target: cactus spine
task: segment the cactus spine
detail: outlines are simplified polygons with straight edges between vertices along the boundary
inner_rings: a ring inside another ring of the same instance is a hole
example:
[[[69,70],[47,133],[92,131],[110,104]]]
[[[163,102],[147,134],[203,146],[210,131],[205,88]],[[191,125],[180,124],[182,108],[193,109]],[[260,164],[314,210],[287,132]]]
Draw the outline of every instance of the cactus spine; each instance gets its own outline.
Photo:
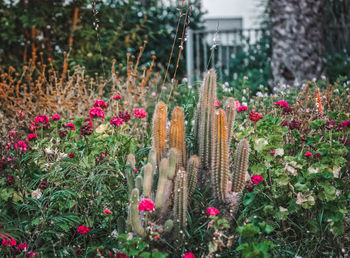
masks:
[[[161,159],[164,157],[166,149],[166,140],[167,132],[166,134],[167,118],[167,106],[163,103],[165,102],[160,102],[156,105],[155,110],[155,112],[153,118],[152,137],[153,145],[154,149],[155,147],[157,164],[159,164]]]
[[[200,162],[200,161],[197,155],[192,155],[194,156],[191,156],[188,162],[187,170],[188,176],[188,195],[191,196],[194,192],[197,183],[198,177],[198,173]]]
[[[175,194],[174,201],[174,213],[175,223],[177,230],[179,230],[185,228],[187,223],[187,219],[186,215],[187,211],[187,202],[188,198],[187,185],[187,176],[185,171],[180,169],[177,173],[175,180],[175,186],[174,190]]]
[[[179,161],[179,166],[185,166],[186,164],[186,153],[185,138],[184,117],[183,108],[176,106],[172,113],[172,118],[169,130],[169,147],[171,148],[175,148],[178,150],[180,158]]]
[[[200,97],[200,106],[199,104],[200,113],[198,133],[199,137],[199,154],[201,165],[201,170],[205,171],[209,171],[211,168],[211,156],[215,147],[215,111],[216,89],[216,74],[214,70],[210,70],[204,80],[203,84],[201,88]]]
[[[227,135],[226,122],[226,118],[225,113],[223,109],[219,109],[216,115],[216,138],[215,136],[216,144],[216,148],[213,156],[212,183],[214,195],[215,198],[221,201],[225,201],[227,196],[227,186],[229,175],[229,171],[228,148]]]
[[[235,118],[236,114],[235,99],[231,97],[227,99],[224,105],[224,110],[226,115],[227,135],[228,145],[230,146],[231,141],[233,133],[233,131],[232,131]]]
[[[243,189],[247,173],[249,157],[250,150],[248,140],[244,139],[239,142],[235,154],[235,158],[232,177],[232,188],[233,192],[241,192]]]

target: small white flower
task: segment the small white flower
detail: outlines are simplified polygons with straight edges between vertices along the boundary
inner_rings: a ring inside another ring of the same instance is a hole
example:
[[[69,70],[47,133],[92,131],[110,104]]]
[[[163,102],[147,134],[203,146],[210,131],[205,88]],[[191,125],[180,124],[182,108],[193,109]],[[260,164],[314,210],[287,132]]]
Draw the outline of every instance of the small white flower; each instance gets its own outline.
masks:
[[[38,189],[34,191],[31,193],[31,197],[34,199],[39,199],[42,195],[42,193],[40,189],[38,187]]]
[[[248,76],[244,76],[243,78],[244,80],[248,80]]]

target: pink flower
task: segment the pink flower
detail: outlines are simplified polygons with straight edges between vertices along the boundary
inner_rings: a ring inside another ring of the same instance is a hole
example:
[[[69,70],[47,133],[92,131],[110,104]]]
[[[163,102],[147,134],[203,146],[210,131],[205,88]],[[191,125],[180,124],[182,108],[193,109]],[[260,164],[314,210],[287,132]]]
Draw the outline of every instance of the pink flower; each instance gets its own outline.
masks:
[[[158,234],[154,236],[154,240],[156,240],[160,238],[159,234]]]
[[[28,250],[27,255],[31,258],[35,257],[36,254],[38,254],[38,252],[33,251],[29,251]]]
[[[79,234],[84,234],[89,232],[89,228],[83,225],[81,226],[79,226],[77,230],[77,232],[81,233]]]
[[[110,209],[105,209],[104,212],[105,215],[111,214],[111,213]]]
[[[153,211],[154,209],[154,204],[152,200],[149,199],[145,199],[143,200],[139,203],[138,210],[141,211]]]
[[[349,127],[350,129],[350,120],[347,120],[343,122],[339,125],[342,127]]]
[[[28,247],[27,243],[21,243],[17,246],[17,250],[18,250],[22,251],[27,249]]]
[[[11,239],[11,246],[16,246],[17,244],[16,240],[12,238]]]
[[[275,154],[275,151],[274,150],[270,150],[270,154],[273,155]]]
[[[89,111],[89,116],[92,118],[99,117],[104,118],[104,113],[102,109],[98,107],[96,108],[94,108]]]
[[[23,141],[17,141],[19,142],[15,142],[14,145],[15,149],[18,149],[22,151],[26,151],[27,149],[27,144]]]
[[[220,106],[220,102],[216,99],[215,100],[215,106],[218,107]]]
[[[252,183],[255,184],[259,184],[262,180],[263,182],[263,177],[260,175],[253,175],[251,178]]]
[[[25,116],[24,115],[24,112],[22,110],[18,110],[20,111],[18,112],[21,117]]]
[[[195,258],[195,255],[193,253],[189,252],[190,253],[185,253],[183,256],[183,258]]]
[[[213,207],[209,207],[206,212],[208,214],[211,216],[217,216],[215,215],[219,214],[219,210]]]
[[[49,118],[47,116],[43,115],[40,115],[36,117],[34,121],[37,123],[49,123]]]
[[[281,107],[288,107],[288,103],[284,100],[282,100],[274,103],[275,105],[279,105]]]
[[[247,106],[242,106],[238,107],[238,112],[247,111],[248,110]]]
[[[113,98],[114,100],[117,99],[121,100],[123,98],[118,94],[114,95]]]
[[[112,117],[114,118],[110,120],[110,124],[113,125],[120,127],[122,125],[123,125],[124,120],[116,116],[114,117]]]
[[[31,141],[32,140],[37,139],[37,135],[34,133],[32,133],[28,135],[27,139]]]
[[[62,118],[57,114],[53,114],[55,115],[52,115],[51,119],[54,120],[59,120]]]
[[[241,105],[239,101],[235,100],[235,108],[238,109]]]
[[[308,151],[303,155],[306,157],[312,157],[312,153]]]
[[[69,154],[69,158],[74,158],[75,155],[73,151],[72,153]]]
[[[135,117],[140,118],[145,118],[147,115],[146,111],[142,108],[137,108],[136,110],[135,108],[134,115]]]
[[[107,104],[102,100],[96,100],[94,104],[95,109],[96,108],[99,107],[103,109],[106,108],[107,108]]]

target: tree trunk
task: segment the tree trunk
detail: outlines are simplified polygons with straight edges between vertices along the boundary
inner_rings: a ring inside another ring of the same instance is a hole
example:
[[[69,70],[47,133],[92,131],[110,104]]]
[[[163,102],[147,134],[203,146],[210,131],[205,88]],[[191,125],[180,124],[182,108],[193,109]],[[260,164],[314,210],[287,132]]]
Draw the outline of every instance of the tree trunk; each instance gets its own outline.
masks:
[[[311,80],[315,78],[319,78],[325,71],[324,23],[326,0],[270,0],[270,13],[272,46],[272,57],[271,64],[274,81],[277,83],[298,86],[305,80]]]

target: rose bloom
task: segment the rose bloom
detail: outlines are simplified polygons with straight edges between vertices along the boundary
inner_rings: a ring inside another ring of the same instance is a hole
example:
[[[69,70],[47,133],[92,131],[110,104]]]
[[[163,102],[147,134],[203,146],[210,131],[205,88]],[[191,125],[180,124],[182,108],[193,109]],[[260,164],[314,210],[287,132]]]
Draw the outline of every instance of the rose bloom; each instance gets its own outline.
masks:
[[[206,212],[208,214],[211,216],[217,216],[215,215],[219,214],[219,210],[213,207],[209,207]]]
[[[247,106],[242,106],[238,107],[238,112],[247,111],[248,110]]]
[[[74,152],[73,152],[69,154],[69,157],[72,158],[75,156]]]
[[[28,140],[32,140],[37,139],[37,135],[34,133],[30,133],[32,134],[29,134],[27,138]]]
[[[137,108],[139,109],[135,109],[134,114],[135,117],[140,118],[145,118],[147,115],[146,111],[142,108]]]
[[[288,103],[284,100],[282,100],[274,103],[275,105],[279,105],[281,107],[288,107]]]
[[[306,157],[312,157],[312,153],[308,151],[303,155]]]
[[[260,175],[253,175],[251,178],[252,183],[255,184],[259,184],[262,180],[263,182],[263,177]]]
[[[111,214],[111,213],[110,209],[105,209],[104,212],[105,215]]]
[[[253,111],[252,110],[249,114],[249,119],[255,122],[255,123],[259,121],[263,116],[261,114],[257,113],[256,113]]]
[[[215,106],[218,107],[220,106],[220,102],[216,99],[215,100]]]
[[[110,124],[113,125],[120,127],[122,124],[123,126],[123,121],[124,123],[123,119],[120,118],[116,116],[114,117],[112,117],[114,118],[110,120]]]
[[[123,98],[118,94],[114,95],[113,98],[114,100],[117,99],[121,100]]]
[[[54,120],[59,120],[62,118],[57,114],[53,114],[55,115],[52,115],[51,119]]]
[[[143,200],[139,203],[138,210],[141,211],[153,211],[154,209],[154,204],[152,200],[149,199],[145,199]]]
[[[95,109],[96,108],[99,107],[103,109],[106,108],[107,108],[107,104],[102,100],[96,100],[94,104]]]
[[[98,107],[96,108],[94,108],[89,111],[89,116],[92,118],[99,117],[104,118],[104,113],[102,109]]]
[[[82,234],[88,233],[89,232],[89,228],[83,225],[81,226],[79,226],[77,230],[77,232],[81,233]]]
[[[26,151],[27,149],[27,144],[23,141],[17,141],[19,142],[15,142],[14,145],[15,149],[18,149],[22,151]]]
[[[193,253],[189,252],[190,253],[185,253],[183,256],[183,258],[195,258],[195,255]]]

